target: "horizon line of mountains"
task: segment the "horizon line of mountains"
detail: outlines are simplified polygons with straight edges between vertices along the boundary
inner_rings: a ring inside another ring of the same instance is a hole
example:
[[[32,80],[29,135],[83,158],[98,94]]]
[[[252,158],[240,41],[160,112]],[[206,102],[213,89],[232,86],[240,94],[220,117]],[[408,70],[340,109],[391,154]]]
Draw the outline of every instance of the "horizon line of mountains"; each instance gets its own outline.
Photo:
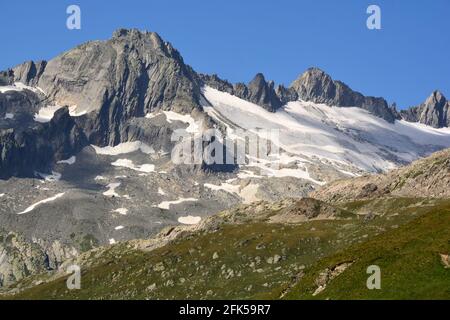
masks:
[[[198,81],[221,91],[226,92],[256,104],[271,112],[275,111],[287,103],[299,99],[340,107],[358,107],[366,110],[390,122],[401,119],[411,122],[417,122],[437,128],[450,127],[450,117],[449,113],[450,103],[439,90],[435,90],[422,104],[397,111],[396,104],[389,105],[385,99],[381,97],[366,96],[352,89],[342,81],[334,79],[324,71],[316,67],[309,68],[302,74],[288,87],[280,84],[276,86],[274,81],[267,81],[262,73],[257,73],[253,79],[247,84],[240,82],[233,84],[215,74],[210,75],[195,72],[190,66],[185,65],[189,72],[194,73]],[[18,78],[26,83],[34,82],[44,72],[48,61],[33,62],[29,61],[14,68],[0,73],[0,85],[8,85]],[[166,53],[184,66],[184,62],[181,55],[170,43],[166,42],[155,32],[140,31],[136,29],[119,29],[114,32],[112,40],[128,38],[130,40],[136,37],[144,37],[149,35],[155,39],[162,50],[165,45]],[[19,77],[15,74],[19,72]]]
[[[421,105],[400,111],[389,105],[384,98],[365,96],[353,90],[343,82],[334,80],[319,68],[310,68],[288,87],[280,85],[276,87],[273,81],[266,81],[263,75],[258,73],[248,85],[242,83],[232,84],[216,75],[206,75],[195,72],[189,65],[185,64],[181,55],[170,43],[165,41],[156,32],[143,32],[136,29],[120,29],[115,31],[112,38],[106,41],[91,41],[76,47],[48,61],[27,62],[0,73],[0,86],[14,85],[17,81],[40,90],[28,90],[0,92],[0,121],[8,113],[17,113],[16,120],[8,120],[9,127],[0,129],[0,177],[29,175],[35,170],[45,168],[50,162],[66,159],[89,144],[106,146],[150,136],[157,140],[159,133],[149,132],[136,125],[132,120],[158,110],[173,111],[205,119],[206,125],[213,125],[214,121],[203,112],[203,102],[202,87],[207,86],[229,93],[258,105],[270,112],[274,112],[290,101],[302,100],[340,107],[359,107],[391,123],[401,119],[412,122],[417,122],[437,128],[450,127],[450,102],[437,90]],[[73,106],[83,111],[80,116],[72,116],[66,108],[58,110],[49,123],[38,123],[33,120],[33,114],[50,105]]]

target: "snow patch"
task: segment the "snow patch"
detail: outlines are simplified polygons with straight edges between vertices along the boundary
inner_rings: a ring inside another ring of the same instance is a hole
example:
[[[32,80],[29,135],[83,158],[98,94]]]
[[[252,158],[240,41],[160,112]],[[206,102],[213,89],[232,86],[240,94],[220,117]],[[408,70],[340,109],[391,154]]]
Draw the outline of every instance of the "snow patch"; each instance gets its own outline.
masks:
[[[115,227],[115,230],[120,230],[124,229],[124,226],[119,226]]]
[[[112,211],[112,212],[121,214],[122,215],[127,215],[128,211],[128,209],[124,208],[119,208],[117,209]]]
[[[12,119],[10,120],[14,119],[14,114],[10,113],[6,113],[4,117],[4,119]]]
[[[37,172],[35,173],[46,181],[49,182],[55,182],[60,180],[62,176],[60,173],[53,171],[52,170],[52,174],[49,174]]]
[[[116,167],[124,167],[135,171],[148,173],[156,171],[155,170],[155,166],[152,164],[145,164],[138,166],[134,165],[133,161],[128,159],[118,159],[118,160],[112,163],[111,164]]]
[[[250,184],[245,187],[241,189],[240,185],[235,185],[228,183],[223,183],[220,185],[216,185],[205,183],[204,186],[214,191],[224,191],[233,194],[235,194],[242,198],[244,204],[248,204],[253,202],[259,200],[256,194],[258,190],[259,185],[255,184]]]
[[[140,141],[136,141],[132,142],[127,142],[119,144],[113,147],[109,146],[103,147],[99,147],[94,145],[90,145],[93,147],[97,154],[102,155],[109,155],[113,156],[130,153],[135,152],[139,150],[146,154],[150,154],[155,153],[153,148]]]
[[[54,196],[40,201],[32,205],[23,211],[17,214],[21,215],[32,211],[37,207],[40,205],[54,201],[57,199],[62,197],[66,193],[60,193]]]
[[[120,195],[115,192],[115,189],[119,187],[122,184],[120,183],[111,183],[106,186],[106,187],[110,189],[103,193],[103,195],[110,197],[120,197]]]
[[[171,205],[178,204],[185,202],[194,202],[199,200],[195,198],[179,198],[178,200],[172,201],[165,201],[159,204],[157,207],[161,209],[169,210]]]
[[[188,215],[190,216],[180,217],[178,218],[178,222],[182,224],[190,225],[194,225],[199,223],[201,221],[201,217],[196,216],[192,216]]]
[[[73,156],[68,159],[64,160],[63,160],[56,162],[59,164],[64,164],[73,165],[76,161],[76,156]]]
[[[34,115],[34,119],[36,122],[45,123],[50,122],[53,117],[55,112],[62,108],[62,106],[61,106],[55,105],[57,106],[48,106],[40,109],[39,112]]]
[[[159,187],[158,190],[158,194],[164,196],[167,194],[163,191],[163,189]]]
[[[111,245],[116,244],[116,240],[112,238],[110,239],[109,240],[109,244]]]
[[[179,121],[188,124],[188,127],[186,128],[186,132],[191,133],[197,133],[200,131],[200,127],[193,117],[189,115],[185,115],[171,111],[163,111],[166,117],[168,123],[172,123],[174,121]]]

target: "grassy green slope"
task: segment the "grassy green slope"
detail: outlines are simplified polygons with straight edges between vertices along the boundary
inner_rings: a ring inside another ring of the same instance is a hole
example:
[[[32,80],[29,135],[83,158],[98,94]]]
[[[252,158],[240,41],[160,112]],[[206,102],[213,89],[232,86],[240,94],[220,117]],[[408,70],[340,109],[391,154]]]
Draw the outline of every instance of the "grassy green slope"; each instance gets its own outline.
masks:
[[[445,268],[440,255],[450,253],[450,205],[437,205],[430,212],[415,219],[406,224],[382,234],[361,244],[355,245],[337,254],[319,261],[306,271],[304,276],[285,297],[289,299],[428,299],[450,299],[450,268]],[[324,291],[315,296],[311,294],[318,288],[315,282],[319,275],[324,270],[349,261],[355,262],[341,274],[329,282]],[[368,290],[365,282],[369,276],[366,272],[368,265],[378,265],[381,269],[381,290]]]
[[[450,200],[428,202],[417,199],[385,199],[380,200],[352,202],[342,205],[348,210],[358,213],[374,212],[383,214],[372,219],[366,219],[355,214],[344,219],[313,221],[292,225],[261,222],[238,224],[223,224],[217,230],[197,233],[150,252],[129,249],[125,244],[116,245],[104,251],[91,267],[83,268],[81,290],[68,291],[65,277],[35,286],[9,298],[22,299],[256,299],[277,299],[287,292],[284,298],[294,299],[315,298],[351,299],[368,298],[449,298],[449,269],[445,269],[439,259],[439,253],[449,253]],[[329,283],[324,291],[315,297],[310,296],[316,287],[315,280],[322,270],[347,261],[354,261],[353,265]],[[366,268],[372,264],[378,264],[382,270],[382,291],[368,291],[365,286],[367,277]],[[17,285],[25,285],[26,281]]]

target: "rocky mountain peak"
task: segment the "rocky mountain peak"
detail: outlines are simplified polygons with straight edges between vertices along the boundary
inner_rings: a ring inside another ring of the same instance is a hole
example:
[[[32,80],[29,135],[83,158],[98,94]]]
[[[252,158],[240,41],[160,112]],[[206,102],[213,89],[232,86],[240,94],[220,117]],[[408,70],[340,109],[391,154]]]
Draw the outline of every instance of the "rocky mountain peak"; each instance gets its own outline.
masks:
[[[267,110],[273,112],[277,109],[281,107],[282,104],[274,89],[274,85],[273,81],[267,82],[263,74],[259,72],[248,85],[248,95],[247,100],[252,102],[261,106]]]
[[[319,68],[310,68],[305,72],[296,80],[291,84],[290,89],[295,91],[300,99],[339,107],[358,107],[366,110],[373,114],[382,118],[389,122],[392,122],[399,117],[394,110],[390,108],[387,103],[383,98],[379,98],[367,96],[367,97],[358,92],[354,91],[343,82],[334,80],[329,75]]]
[[[440,106],[444,106],[446,104],[447,100],[443,94],[438,90],[435,90],[427,99],[425,102],[425,104],[430,105],[434,105],[438,107]]]
[[[307,100],[313,100],[319,103],[325,103],[336,95],[336,86],[331,77],[319,68],[309,68],[296,80],[292,83],[290,87],[294,89],[298,93],[302,99]]]
[[[402,110],[400,114],[401,114],[402,118],[408,121],[413,122],[419,122],[436,128],[449,127],[450,125],[450,103],[440,91],[436,90],[425,100],[425,102],[418,106],[412,107],[406,110]]]

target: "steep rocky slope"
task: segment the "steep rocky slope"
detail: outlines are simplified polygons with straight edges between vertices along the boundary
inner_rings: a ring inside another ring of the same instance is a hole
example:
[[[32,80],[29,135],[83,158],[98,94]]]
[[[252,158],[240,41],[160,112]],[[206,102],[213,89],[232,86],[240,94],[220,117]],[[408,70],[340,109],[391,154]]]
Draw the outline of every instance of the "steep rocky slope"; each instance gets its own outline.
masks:
[[[339,202],[348,201],[351,199],[367,199],[386,196],[417,197],[450,198],[450,149],[446,149],[431,156],[417,161],[405,167],[393,170],[385,174],[377,175],[369,175],[347,180],[342,180],[333,182],[317,191],[312,193],[311,196],[328,202]]]

